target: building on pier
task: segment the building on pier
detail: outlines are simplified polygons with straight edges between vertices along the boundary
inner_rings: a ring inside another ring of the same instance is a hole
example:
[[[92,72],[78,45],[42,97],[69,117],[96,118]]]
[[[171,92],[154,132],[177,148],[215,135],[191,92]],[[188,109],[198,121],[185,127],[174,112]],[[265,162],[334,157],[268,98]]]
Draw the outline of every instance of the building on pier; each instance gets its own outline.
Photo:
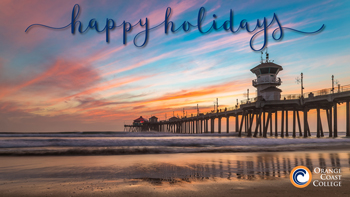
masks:
[[[143,124],[148,122],[149,121],[141,116],[140,117],[136,119],[133,121],[133,125],[143,125]]]
[[[257,66],[251,69],[251,72],[255,74],[257,78],[258,79],[256,79],[252,81],[252,85],[257,88],[257,95],[258,99],[263,100],[269,101],[270,100],[280,100],[282,90],[276,87],[281,85],[281,79],[277,76],[279,72],[279,71],[283,70],[282,66],[276,64],[269,60],[269,55],[270,54],[266,53],[266,60],[264,63],[263,59],[260,64]]]
[[[141,116],[140,117],[134,120],[132,125],[125,125],[124,123],[124,131],[135,132],[145,131],[149,131],[150,127],[149,129],[149,121]]]
[[[151,123],[155,123],[158,122],[158,118],[155,116],[151,116],[153,117],[149,118],[149,122]]]

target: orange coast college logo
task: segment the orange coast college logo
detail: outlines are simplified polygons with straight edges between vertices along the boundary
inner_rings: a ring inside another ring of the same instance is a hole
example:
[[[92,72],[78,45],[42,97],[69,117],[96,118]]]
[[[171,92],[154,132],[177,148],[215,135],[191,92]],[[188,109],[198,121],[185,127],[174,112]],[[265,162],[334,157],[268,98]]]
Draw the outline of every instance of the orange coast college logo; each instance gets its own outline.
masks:
[[[298,188],[302,188],[306,187],[310,184],[312,180],[312,176],[311,172],[307,167],[303,166],[298,166],[294,168],[293,169],[290,174],[290,180],[293,185]]]

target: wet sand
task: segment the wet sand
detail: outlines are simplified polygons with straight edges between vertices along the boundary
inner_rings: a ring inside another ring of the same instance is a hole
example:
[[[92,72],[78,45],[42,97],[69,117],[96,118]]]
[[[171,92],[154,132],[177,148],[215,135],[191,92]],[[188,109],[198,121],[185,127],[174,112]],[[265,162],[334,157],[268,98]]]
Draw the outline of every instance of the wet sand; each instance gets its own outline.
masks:
[[[347,196],[350,192],[350,150],[335,150],[333,151],[291,152],[285,152],[235,153],[156,154],[140,155],[94,156],[56,156],[0,157],[0,196],[306,196]],[[298,165],[304,165],[311,169],[315,167],[330,168],[340,168],[342,172],[342,187],[315,187],[311,184],[307,187],[302,189],[296,188],[289,182],[289,174],[291,169]]]
[[[350,180],[348,179],[343,180],[344,187],[336,188],[337,187],[329,188],[324,187],[320,188],[316,188],[309,185],[307,188],[299,189],[294,187],[287,181],[279,181],[275,180],[256,182],[250,182],[242,181],[233,183],[229,182],[193,183],[180,184],[175,186],[169,185],[156,186],[151,184],[135,185],[120,185],[116,186],[114,182],[104,182],[100,181],[92,182],[74,182],[74,180],[69,180],[73,182],[59,183],[43,183],[41,184],[37,182],[34,184],[13,183],[9,186],[0,190],[1,196],[85,196],[168,196],[173,197],[184,196],[348,196],[350,192]]]

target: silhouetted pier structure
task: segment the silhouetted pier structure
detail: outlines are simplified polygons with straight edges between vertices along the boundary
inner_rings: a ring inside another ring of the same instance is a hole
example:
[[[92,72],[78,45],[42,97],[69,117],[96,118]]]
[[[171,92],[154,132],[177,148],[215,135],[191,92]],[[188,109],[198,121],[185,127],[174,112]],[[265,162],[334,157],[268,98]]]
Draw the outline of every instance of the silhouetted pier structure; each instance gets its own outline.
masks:
[[[328,132],[329,137],[338,137],[338,104],[346,103],[346,136],[350,136],[350,112],[349,108],[350,96],[350,85],[340,86],[307,93],[303,93],[304,88],[301,80],[301,94],[297,94],[284,96],[280,95],[281,90],[276,87],[282,84],[281,78],[277,78],[278,72],[282,70],[282,67],[268,60],[268,53],[265,61],[250,70],[258,77],[252,81],[252,85],[257,88],[258,96],[255,98],[242,101],[240,105],[237,104],[234,108],[227,108],[208,113],[199,113],[195,116],[178,118],[174,116],[167,121],[147,122],[141,126],[129,125],[125,125],[125,130],[134,131],[143,131],[152,130],[161,132],[184,133],[214,133],[215,127],[215,120],[218,119],[218,133],[222,133],[223,129],[221,124],[222,118],[226,118],[226,132],[230,133],[229,120],[235,118],[235,126],[234,130],[240,137],[244,131],[248,137],[266,136],[280,136],[282,137],[292,135],[293,137],[300,136],[307,137],[311,136],[308,118],[308,114],[309,110],[316,110],[317,128],[317,137],[322,137],[325,135],[322,127],[321,114],[325,113],[327,118]],[[289,124],[288,112],[292,112],[292,130],[289,132]],[[303,115],[303,126],[301,123],[300,113]],[[281,118],[278,121],[278,114]]]

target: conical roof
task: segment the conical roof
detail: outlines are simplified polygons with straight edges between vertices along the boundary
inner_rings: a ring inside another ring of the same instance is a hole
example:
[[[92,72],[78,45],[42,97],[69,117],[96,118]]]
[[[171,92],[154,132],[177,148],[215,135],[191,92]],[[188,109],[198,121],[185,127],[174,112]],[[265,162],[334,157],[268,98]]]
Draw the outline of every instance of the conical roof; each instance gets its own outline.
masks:
[[[147,121],[149,121],[141,116],[140,117],[134,120],[134,122],[138,122],[145,121],[143,122]]]

